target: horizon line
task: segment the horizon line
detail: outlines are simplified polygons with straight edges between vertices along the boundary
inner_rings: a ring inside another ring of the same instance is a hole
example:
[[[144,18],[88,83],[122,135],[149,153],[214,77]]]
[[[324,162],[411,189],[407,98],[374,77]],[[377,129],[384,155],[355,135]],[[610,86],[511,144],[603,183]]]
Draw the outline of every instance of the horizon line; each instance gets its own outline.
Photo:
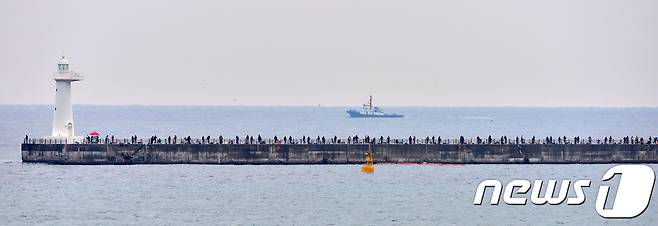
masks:
[[[594,105],[585,105],[581,106],[569,105],[547,105],[543,106],[523,105],[380,105],[384,107],[413,107],[424,108],[422,107],[431,108],[658,108],[658,106],[641,105],[637,106],[616,106]],[[180,104],[176,105],[170,104],[90,104],[84,103],[82,104],[72,104],[75,106],[126,106],[149,107],[361,107],[358,105],[296,105],[249,105],[227,104],[223,105],[219,104],[209,104],[205,105],[197,104]],[[55,104],[44,104],[40,103],[34,104],[12,104],[0,103],[0,106],[52,106]]]

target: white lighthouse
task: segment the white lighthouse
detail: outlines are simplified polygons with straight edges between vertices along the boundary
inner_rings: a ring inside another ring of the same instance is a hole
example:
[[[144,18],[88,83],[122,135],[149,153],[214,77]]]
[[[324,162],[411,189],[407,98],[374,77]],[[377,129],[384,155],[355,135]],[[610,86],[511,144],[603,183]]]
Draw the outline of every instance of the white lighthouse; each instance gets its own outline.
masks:
[[[74,133],[74,126],[71,96],[71,83],[73,82],[82,80],[83,78],[78,74],[73,71],[69,70],[69,64],[63,55],[58,63],[58,71],[54,73],[54,79],[56,83],[55,96],[55,102],[52,132],[52,137],[55,138],[70,140],[76,140]]]

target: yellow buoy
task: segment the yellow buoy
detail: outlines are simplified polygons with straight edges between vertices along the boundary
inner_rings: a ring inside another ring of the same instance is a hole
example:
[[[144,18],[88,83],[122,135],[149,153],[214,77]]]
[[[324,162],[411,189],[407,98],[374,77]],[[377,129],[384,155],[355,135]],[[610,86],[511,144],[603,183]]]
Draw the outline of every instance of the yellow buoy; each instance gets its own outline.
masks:
[[[364,165],[362,166],[361,171],[361,172],[366,173],[374,173],[373,156],[370,149],[370,145],[368,146],[369,148],[368,153],[366,153],[366,161]]]

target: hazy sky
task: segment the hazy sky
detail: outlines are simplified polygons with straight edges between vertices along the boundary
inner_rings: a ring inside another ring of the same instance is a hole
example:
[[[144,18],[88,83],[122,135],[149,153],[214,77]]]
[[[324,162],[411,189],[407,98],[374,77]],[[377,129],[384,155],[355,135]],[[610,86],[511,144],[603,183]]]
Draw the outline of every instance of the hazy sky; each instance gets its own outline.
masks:
[[[658,0],[541,0],[424,0],[329,0],[143,1],[65,1],[0,0],[0,104],[50,104],[54,102],[54,83],[52,76],[61,52],[69,58],[73,70],[83,73],[87,79],[73,86],[74,104],[224,105],[361,105],[371,93],[378,105],[460,106],[658,106]]]

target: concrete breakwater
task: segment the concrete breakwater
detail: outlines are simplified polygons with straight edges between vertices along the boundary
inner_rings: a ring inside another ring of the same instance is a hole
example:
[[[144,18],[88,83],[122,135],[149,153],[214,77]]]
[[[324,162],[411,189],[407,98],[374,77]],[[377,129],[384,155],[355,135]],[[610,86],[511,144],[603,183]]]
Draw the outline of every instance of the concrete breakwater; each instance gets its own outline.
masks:
[[[24,143],[22,147],[22,162],[33,162],[63,164],[359,164],[364,162],[364,155],[369,149],[368,144],[163,144],[38,144]],[[454,144],[441,145],[421,144],[375,144],[370,147],[374,156],[375,163],[435,163],[468,164],[577,164],[604,163],[658,163],[658,144],[581,144],[577,145],[559,144]]]

